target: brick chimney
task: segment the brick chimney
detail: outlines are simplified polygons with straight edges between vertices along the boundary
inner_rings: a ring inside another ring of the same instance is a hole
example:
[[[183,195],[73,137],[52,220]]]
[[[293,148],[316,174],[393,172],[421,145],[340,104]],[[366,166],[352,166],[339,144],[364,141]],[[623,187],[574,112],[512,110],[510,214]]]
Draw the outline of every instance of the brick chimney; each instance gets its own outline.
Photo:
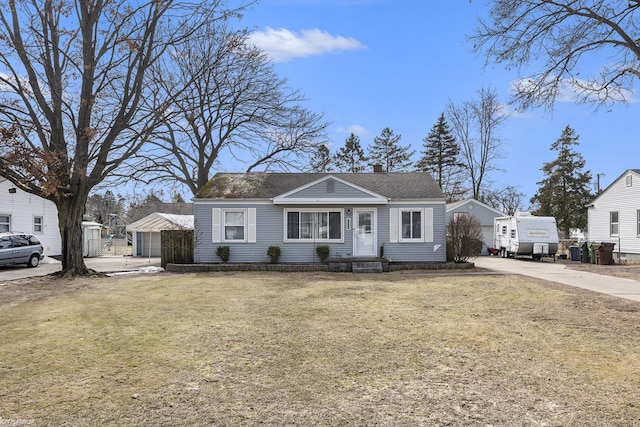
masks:
[[[383,172],[382,165],[380,164],[374,164],[373,167],[373,172],[376,173],[381,173]]]

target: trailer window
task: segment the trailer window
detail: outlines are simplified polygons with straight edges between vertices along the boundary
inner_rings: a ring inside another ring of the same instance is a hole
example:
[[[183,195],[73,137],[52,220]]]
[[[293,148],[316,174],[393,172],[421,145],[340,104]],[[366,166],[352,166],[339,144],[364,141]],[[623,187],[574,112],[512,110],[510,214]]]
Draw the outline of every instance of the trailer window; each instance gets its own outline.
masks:
[[[500,234],[505,235],[507,234],[507,227],[506,225],[502,227],[502,233]]]
[[[512,229],[510,233],[510,236],[513,240],[516,236],[516,230],[514,229]]]

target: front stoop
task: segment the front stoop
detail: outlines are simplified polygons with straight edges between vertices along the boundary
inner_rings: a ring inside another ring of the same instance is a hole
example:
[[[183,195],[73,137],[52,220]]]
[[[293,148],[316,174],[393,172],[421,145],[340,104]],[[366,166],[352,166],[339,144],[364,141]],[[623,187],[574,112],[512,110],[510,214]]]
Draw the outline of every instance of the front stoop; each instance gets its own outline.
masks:
[[[352,261],[352,271],[354,274],[363,273],[382,273],[383,269],[382,262],[378,261]]]

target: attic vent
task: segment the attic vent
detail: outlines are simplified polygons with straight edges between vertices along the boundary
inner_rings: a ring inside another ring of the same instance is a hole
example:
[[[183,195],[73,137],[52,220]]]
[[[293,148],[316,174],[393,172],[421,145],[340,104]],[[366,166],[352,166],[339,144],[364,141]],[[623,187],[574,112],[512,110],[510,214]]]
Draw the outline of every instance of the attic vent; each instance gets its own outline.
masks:
[[[332,179],[328,179],[326,182],[326,189],[327,193],[334,193],[335,191],[335,181]]]
[[[627,187],[631,187],[632,185],[632,175],[627,175],[626,178],[626,185]]]

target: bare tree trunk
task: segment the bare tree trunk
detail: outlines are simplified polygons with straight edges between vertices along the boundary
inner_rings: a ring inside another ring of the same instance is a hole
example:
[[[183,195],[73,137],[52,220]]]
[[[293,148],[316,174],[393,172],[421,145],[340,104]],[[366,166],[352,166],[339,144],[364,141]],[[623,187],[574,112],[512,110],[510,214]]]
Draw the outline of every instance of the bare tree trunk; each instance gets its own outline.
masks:
[[[69,197],[58,204],[58,221],[60,229],[62,242],[62,266],[61,277],[71,277],[81,275],[86,275],[93,272],[86,267],[84,262],[83,251],[83,240],[82,219],[84,212],[87,197],[79,194],[75,197]]]

